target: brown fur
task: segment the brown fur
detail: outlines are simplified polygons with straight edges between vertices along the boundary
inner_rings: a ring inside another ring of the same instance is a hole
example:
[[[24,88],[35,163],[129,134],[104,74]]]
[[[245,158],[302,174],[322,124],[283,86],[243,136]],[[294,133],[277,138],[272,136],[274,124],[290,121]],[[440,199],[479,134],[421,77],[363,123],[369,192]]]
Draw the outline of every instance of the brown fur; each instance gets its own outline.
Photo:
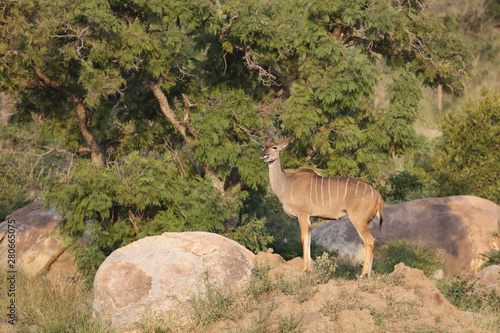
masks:
[[[261,158],[269,164],[269,174],[271,186],[274,192],[278,197],[286,214],[299,219],[304,257],[304,270],[309,270],[312,262],[310,254],[311,231],[310,218],[315,217],[326,219],[339,219],[347,215],[363,240],[366,248],[366,255],[361,276],[370,275],[373,260],[374,240],[369,229],[369,224],[375,216],[379,217],[380,227],[383,220],[383,200],[379,193],[369,184],[361,180],[353,178],[341,178],[323,177],[312,169],[303,168],[291,173],[284,173],[278,153],[291,142],[291,137],[276,143],[273,138],[268,138],[265,143]]]

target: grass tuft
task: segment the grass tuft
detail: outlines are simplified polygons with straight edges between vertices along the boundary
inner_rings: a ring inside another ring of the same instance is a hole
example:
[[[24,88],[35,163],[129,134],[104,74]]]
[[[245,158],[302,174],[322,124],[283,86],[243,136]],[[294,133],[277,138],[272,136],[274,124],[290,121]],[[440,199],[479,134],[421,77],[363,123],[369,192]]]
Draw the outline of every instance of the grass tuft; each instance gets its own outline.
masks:
[[[271,268],[268,263],[264,263],[256,262],[252,270],[252,275],[249,283],[247,289],[247,293],[251,295],[257,299],[263,295],[269,293],[273,288],[273,283],[269,274]]]
[[[300,322],[302,319],[302,317],[297,317],[297,315],[293,313],[288,313],[290,314],[280,315],[278,317],[279,327],[279,331],[283,333],[296,333],[301,332],[300,327]]]

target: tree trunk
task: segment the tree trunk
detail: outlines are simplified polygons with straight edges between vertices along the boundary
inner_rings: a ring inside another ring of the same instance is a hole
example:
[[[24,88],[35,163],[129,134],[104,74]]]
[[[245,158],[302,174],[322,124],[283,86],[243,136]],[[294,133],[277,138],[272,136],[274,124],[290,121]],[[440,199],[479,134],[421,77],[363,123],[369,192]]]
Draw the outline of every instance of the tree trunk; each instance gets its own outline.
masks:
[[[91,153],[91,162],[98,167],[101,168],[105,166],[105,159],[103,147],[99,144],[91,132],[88,130],[87,123],[86,111],[81,100],[79,98],[78,101],[75,101],[77,109],[77,113],[78,125],[81,133],[90,147]]]
[[[81,133],[90,148],[91,154],[91,162],[98,167],[101,168],[105,166],[104,148],[98,143],[93,134],[89,131],[87,123],[87,116],[85,108],[83,104],[83,99],[70,91],[64,86],[53,81],[49,78],[37,67],[35,67],[35,72],[41,81],[43,86],[59,91],[71,102],[75,104],[77,111],[77,121]]]

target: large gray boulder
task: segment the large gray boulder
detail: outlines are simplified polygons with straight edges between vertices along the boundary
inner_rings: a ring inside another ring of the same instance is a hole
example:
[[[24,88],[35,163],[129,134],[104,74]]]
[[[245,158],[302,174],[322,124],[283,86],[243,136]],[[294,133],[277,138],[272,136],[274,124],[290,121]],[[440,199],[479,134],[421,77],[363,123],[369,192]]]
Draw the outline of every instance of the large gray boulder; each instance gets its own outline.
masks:
[[[397,205],[384,205],[384,222],[380,230],[377,218],[370,225],[370,229],[377,242],[376,246],[397,238],[402,238],[421,246],[434,246],[436,251],[444,261],[444,272],[446,276],[456,275],[473,276],[484,261],[482,254],[499,248],[498,238],[494,234],[499,231],[500,207],[491,201],[477,197],[469,196],[454,196],[442,198],[433,198],[416,200]],[[358,261],[362,261],[365,255],[365,249],[361,239],[347,217],[338,221],[332,221],[314,229],[311,235],[316,242],[331,250],[338,251],[341,256]]]
[[[14,212],[7,216],[6,221],[0,223],[0,268],[7,264],[8,249],[8,237],[9,219],[16,222],[9,224],[16,227],[15,256],[16,258],[15,269],[23,272],[31,276],[46,273],[49,278],[64,278],[73,276],[76,272],[77,268],[74,262],[74,257],[64,249],[62,239],[57,233],[60,226],[60,215],[52,208],[48,211],[44,211],[44,201],[37,201]]]
[[[161,235],[143,238],[113,252],[99,268],[94,281],[94,301],[93,308],[94,316],[122,331],[135,328],[146,316],[156,312],[164,314],[172,311],[179,312],[188,305],[193,296],[202,297],[207,294],[207,287],[225,289],[235,291],[243,286],[250,276],[255,255],[234,241],[219,235],[205,232],[187,232],[183,233],[165,233]]]

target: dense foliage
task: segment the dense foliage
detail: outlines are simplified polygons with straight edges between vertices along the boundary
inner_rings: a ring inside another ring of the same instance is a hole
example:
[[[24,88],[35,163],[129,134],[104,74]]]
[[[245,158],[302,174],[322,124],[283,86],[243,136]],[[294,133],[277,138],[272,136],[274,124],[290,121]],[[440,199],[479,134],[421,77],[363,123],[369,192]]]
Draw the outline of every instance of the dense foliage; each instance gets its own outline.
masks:
[[[267,135],[292,135],[295,139],[283,159],[287,167],[314,166],[333,176],[347,175],[363,177],[372,182],[379,180],[386,161],[394,156],[411,158],[421,152],[423,138],[416,134],[413,125],[418,116],[421,87],[441,85],[445,91],[460,95],[469,72],[471,57],[456,33],[453,20],[436,14],[422,1],[349,0],[237,1],[50,0],[4,2],[0,19],[0,88],[19,97],[13,122],[36,123],[37,131],[53,138],[76,158],[46,194],[47,205],[53,205],[64,212],[64,230],[77,240],[82,237],[89,243],[80,256],[87,267],[94,266],[110,251],[137,238],[166,231],[205,230],[226,234],[255,250],[265,248],[274,239],[278,243],[286,237],[269,233],[272,207],[268,209],[266,166],[259,160],[260,146]]]
[[[441,126],[442,135],[438,148],[437,160],[434,166],[436,170],[436,177],[439,185],[438,190],[439,194],[444,196],[449,195],[463,194],[474,195],[489,199],[496,203],[500,203],[500,169],[498,164],[500,160],[500,94],[483,89],[480,97],[470,101],[459,111],[450,111],[443,116]]]

